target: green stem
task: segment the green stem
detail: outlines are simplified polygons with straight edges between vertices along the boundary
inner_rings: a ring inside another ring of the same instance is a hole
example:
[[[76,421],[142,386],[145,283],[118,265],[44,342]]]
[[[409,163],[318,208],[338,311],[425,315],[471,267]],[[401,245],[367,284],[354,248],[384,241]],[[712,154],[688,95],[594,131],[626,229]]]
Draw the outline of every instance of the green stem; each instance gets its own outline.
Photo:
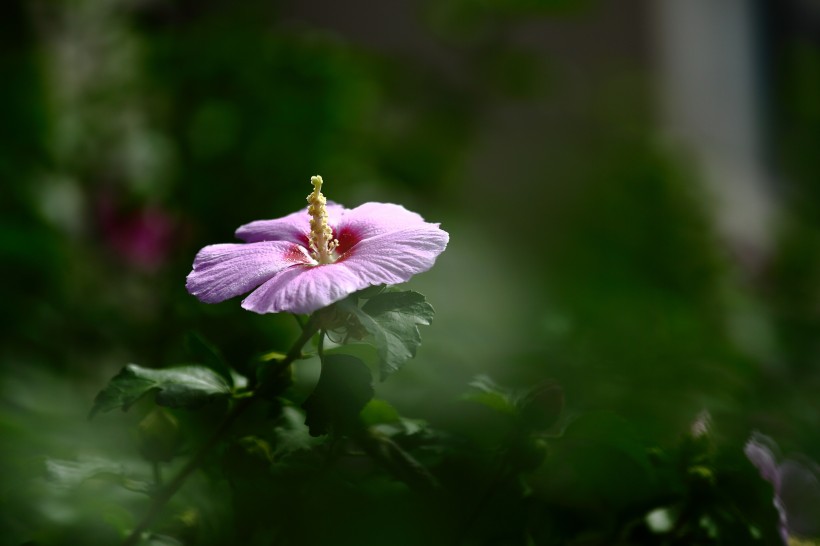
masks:
[[[239,400],[228,413],[214,432],[173,479],[155,495],[146,515],[123,542],[122,546],[136,546],[144,533],[160,513],[166,504],[181,487],[190,475],[202,465],[211,449],[219,443],[237,419],[241,415],[248,409],[256,396],[250,396]],[[291,364],[302,355],[302,348],[313,336],[318,330],[317,321],[314,314],[308,321],[300,336],[293,345],[283,360],[276,363],[269,378],[275,378]]]
[[[306,325],[302,318],[298,315],[294,313],[291,313],[291,317],[292,316],[299,326],[301,330],[304,330]]]
[[[326,334],[326,330],[322,329],[320,332],[320,335],[317,346],[317,352],[320,359],[320,363],[324,366],[324,341]]]

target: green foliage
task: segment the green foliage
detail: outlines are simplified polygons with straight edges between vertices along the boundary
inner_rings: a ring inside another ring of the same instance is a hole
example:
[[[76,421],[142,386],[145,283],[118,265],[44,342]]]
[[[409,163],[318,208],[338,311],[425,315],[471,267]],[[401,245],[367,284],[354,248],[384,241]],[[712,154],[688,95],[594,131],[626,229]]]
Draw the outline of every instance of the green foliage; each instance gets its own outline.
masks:
[[[157,404],[169,407],[196,408],[214,399],[228,397],[231,393],[228,383],[219,375],[209,368],[198,366],[184,366],[161,369],[147,369],[134,364],[129,364],[120,371],[96,397],[90,414],[90,418],[100,412],[106,412],[120,407],[125,411],[140,399],[150,393],[156,393],[155,400]]]
[[[423,295],[413,291],[401,291],[399,292],[384,292],[369,299],[361,308],[354,301],[349,299],[339,305],[342,309],[353,314],[369,335],[368,339],[376,346],[380,360],[380,374],[382,379],[399,370],[406,361],[414,357],[421,342],[421,337],[418,326],[431,324],[435,312]]]
[[[130,491],[147,494],[153,491],[152,485],[146,482],[129,477],[121,465],[105,459],[87,459],[76,461],[53,459],[47,459],[45,463],[46,467],[46,477],[58,487],[68,489],[76,489],[90,480],[100,480],[117,484]]]
[[[176,455],[181,439],[179,423],[167,410],[157,407],[145,416],[138,425],[139,451],[148,461],[168,461]]]
[[[203,336],[196,332],[189,332],[186,338],[186,343],[188,351],[191,355],[194,362],[198,362],[218,373],[227,382],[229,386],[234,387],[234,377],[236,373],[225,360],[220,350]]]
[[[323,360],[321,374],[315,389],[303,405],[306,413],[305,422],[312,436],[319,436],[330,432],[350,430],[356,426],[359,414],[373,396],[372,378],[370,371],[362,361],[352,356],[338,354],[336,355],[326,355]]]
[[[39,2],[34,10],[12,1],[0,17],[0,67],[7,83],[0,89],[0,259],[2,270],[0,331],[1,545],[117,544],[144,516],[151,496],[203,447],[222,421],[230,394],[253,404],[209,452],[152,526],[143,544],[521,545],[764,545],[780,543],[772,492],[740,450],[750,427],[761,427],[817,460],[818,300],[818,161],[820,56],[814,43],[783,34],[770,66],[772,143],[782,168],[781,226],[765,252],[728,247],[713,232],[710,204],[699,198],[697,173],[659,147],[645,108],[648,83],[634,39],[607,48],[593,42],[630,28],[634,6],[608,7],[594,0],[446,0],[422,3],[407,27],[361,25],[308,10],[296,3],[186,3],[185,9],[162,2]],[[234,302],[204,307],[181,288],[197,248],[227,238],[240,223],[289,213],[305,193],[298,181],[317,171],[341,181],[338,201],[350,205],[369,199],[403,202],[445,221],[454,243],[440,270],[451,278],[426,293],[446,309],[428,340],[423,364],[405,369],[399,381],[371,386],[373,369],[388,377],[415,355],[433,310],[421,298],[376,287],[363,291],[327,336],[341,344],[325,351],[323,372],[310,348],[290,367],[280,367],[296,328],[289,316],[251,316]],[[146,243],[133,221],[151,210],[171,218],[168,247],[157,262],[131,254]],[[138,362],[189,362],[197,365],[163,369],[126,368],[98,395],[89,424],[81,413],[124,355]],[[755,338],[750,319],[772,338],[770,353],[739,352],[734,330]],[[694,440],[684,432],[702,407],[716,408],[714,433]]]
[[[485,406],[503,414],[512,415],[517,415],[517,410],[515,402],[515,397],[509,390],[502,387],[497,384],[488,376],[482,375],[473,380],[469,385],[476,390],[467,393],[462,396],[463,400],[474,402]]]

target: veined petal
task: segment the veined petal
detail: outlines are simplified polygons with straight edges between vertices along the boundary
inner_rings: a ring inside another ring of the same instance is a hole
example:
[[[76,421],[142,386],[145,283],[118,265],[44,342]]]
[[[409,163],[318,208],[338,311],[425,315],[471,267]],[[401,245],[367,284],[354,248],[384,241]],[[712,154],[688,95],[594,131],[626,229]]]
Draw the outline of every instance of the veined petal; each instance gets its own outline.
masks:
[[[335,235],[341,240],[346,232],[350,232],[359,240],[407,228],[424,225],[426,221],[418,214],[410,211],[399,205],[394,204],[369,202],[344,212],[335,229]]]
[[[397,230],[361,240],[343,255],[335,265],[347,268],[368,285],[389,284],[397,284],[409,280],[413,275],[426,271],[432,267],[438,255],[445,250],[450,236],[437,225],[423,222],[415,227]]]
[[[307,247],[310,233],[310,216],[305,208],[299,211],[277,219],[254,221],[239,227],[234,234],[238,238],[249,243],[264,241],[290,241]],[[334,226],[339,222],[345,210],[343,206],[328,201],[327,205],[328,221],[329,225]]]
[[[369,285],[369,283],[341,264],[335,263],[315,266],[296,266],[280,272],[249,295],[242,303],[242,308],[259,313],[269,313],[285,311],[296,313],[310,313],[342,299],[348,295]]]
[[[217,244],[204,247],[196,256],[191,273],[187,276],[186,287],[189,292],[205,303],[216,303],[247,292],[268,280],[278,272],[298,264],[310,263],[311,259],[303,247],[288,241],[266,241],[248,244]]]

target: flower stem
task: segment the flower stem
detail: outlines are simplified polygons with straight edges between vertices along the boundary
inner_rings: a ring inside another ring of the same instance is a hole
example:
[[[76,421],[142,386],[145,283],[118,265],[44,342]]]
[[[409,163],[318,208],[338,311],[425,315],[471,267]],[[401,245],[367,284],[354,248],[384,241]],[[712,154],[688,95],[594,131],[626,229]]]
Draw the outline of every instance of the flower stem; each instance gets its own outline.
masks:
[[[210,450],[220,442],[236,420],[241,415],[249,408],[256,396],[249,396],[238,400],[214,432],[173,479],[168,482],[154,497],[148,511],[140,522],[122,543],[123,546],[136,546],[144,533],[160,513],[166,504],[181,487],[190,475],[201,466]],[[308,321],[299,337],[288,352],[285,358],[275,364],[269,378],[274,378],[287,368],[292,362],[301,357],[302,348],[313,336],[319,330],[314,314]]]

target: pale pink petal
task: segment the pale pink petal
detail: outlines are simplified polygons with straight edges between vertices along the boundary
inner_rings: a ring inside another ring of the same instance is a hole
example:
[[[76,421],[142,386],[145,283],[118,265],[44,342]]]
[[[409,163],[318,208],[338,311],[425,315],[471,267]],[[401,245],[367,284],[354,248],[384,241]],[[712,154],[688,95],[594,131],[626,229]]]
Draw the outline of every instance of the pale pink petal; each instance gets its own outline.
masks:
[[[334,235],[341,239],[344,232],[348,231],[353,233],[359,240],[398,230],[425,224],[423,218],[416,213],[410,211],[399,205],[386,203],[379,203],[369,202],[352,209],[345,211],[338,223]]]
[[[239,227],[234,234],[237,238],[250,243],[262,241],[288,241],[301,244],[307,248],[310,230],[310,217],[306,208],[278,219],[254,221]],[[345,210],[343,206],[334,203],[328,202],[327,206],[328,220],[329,225],[334,226],[338,223]]]
[[[435,224],[421,222],[414,227],[399,230],[368,238],[359,242],[344,254],[335,265],[347,268],[368,285],[389,284],[397,284],[409,280],[413,275],[426,271],[432,267],[438,255],[445,250],[450,236]]]
[[[759,471],[762,478],[769,482],[777,489],[780,485],[779,480],[777,457],[779,451],[773,440],[767,436],[755,431],[744,447],[744,452],[747,457]]]
[[[285,311],[306,314],[327,306],[368,285],[365,281],[339,263],[314,266],[296,266],[280,272],[248,296],[242,303],[242,308],[259,313],[271,313]]]
[[[208,303],[216,303],[247,292],[263,283],[284,269],[311,261],[304,248],[291,242],[281,241],[268,241],[248,244],[217,244],[204,247],[196,256],[191,273],[187,276],[186,287],[188,291],[202,301]]]

